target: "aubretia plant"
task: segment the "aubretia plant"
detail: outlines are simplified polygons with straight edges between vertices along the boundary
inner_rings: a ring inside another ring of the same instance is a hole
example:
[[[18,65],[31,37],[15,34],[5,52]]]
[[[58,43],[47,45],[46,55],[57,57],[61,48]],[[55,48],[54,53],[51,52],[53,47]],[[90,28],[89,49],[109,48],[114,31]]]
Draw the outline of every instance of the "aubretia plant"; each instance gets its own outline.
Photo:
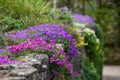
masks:
[[[9,47],[11,53],[11,57],[15,57],[17,58],[23,55],[25,55],[28,53],[22,54],[25,52],[23,51],[29,50],[29,53],[33,52],[34,53],[47,53],[47,56],[48,54],[50,58],[50,62],[52,67],[51,71],[55,76],[57,73],[57,76],[61,75],[65,75],[66,73],[70,75],[77,75],[77,72],[74,72],[72,68],[72,64],[70,62],[70,57],[71,59],[70,55],[68,55],[64,52],[64,48],[60,47],[62,48],[58,48],[57,44],[52,40],[48,41],[48,42],[44,40],[42,40],[39,38],[35,38],[33,39],[27,40],[23,42],[19,43],[21,44],[14,45]],[[54,65],[58,66],[57,67],[57,68],[53,68],[55,67]],[[59,71],[58,68],[60,69],[62,69],[62,71]]]
[[[18,55],[16,57],[22,56],[21,55],[17,53],[22,52],[24,52],[22,51],[29,50],[31,53],[31,51],[38,52],[38,51],[41,52],[44,50],[51,52],[52,52],[53,48],[55,48],[55,42],[52,40],[51,40],[48,42],[44,41],[46,40],[40,40],[39,38],[35,38],[33,39],[27,40],[23,42],[22,42],[19,44],[10,46],[9,48],[12,55]]]
[[[25,30],[19,31],[13,36],[11,37],[17,40],[15,41],[18,41],[23,40],[21,41],[27,40],[33,38],[39,38],[39,39],[48,41],[52,40],[59,44],[62,43],[64,45],[65,51],[66,53],[71,55],[74,56],[76,55],[77,51],[76,46],[75,48],[75,43],[71,35],[69,34],[65,31],[63,29],[61,26],[48,24],[40,24],[42,25],[32,26],[34,27],[29,27],[29,28]]]

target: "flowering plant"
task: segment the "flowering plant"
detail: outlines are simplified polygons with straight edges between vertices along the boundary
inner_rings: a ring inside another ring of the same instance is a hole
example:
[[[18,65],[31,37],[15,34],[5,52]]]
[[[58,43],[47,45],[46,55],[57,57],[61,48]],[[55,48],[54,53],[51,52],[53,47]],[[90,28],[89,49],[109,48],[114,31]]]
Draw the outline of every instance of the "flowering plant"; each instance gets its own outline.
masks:
[[[67,74],[72,75],[77,75],[77,72],[74,72],[72,68],[72,63],[71,65],[70,58],[71,58],[70,55],[68,55],[64,52],[64,48],[62,47],[58,47],[56,43],[52,40],[51,40],[48,42],[44,40],[38,39],[40,38],[33,38],[35,39],[31,39],[20,43],[21,44],[14,45],[9,47],[11,53],[11,57],[20,57],[20,56],[28,54],[28,53],[24,53],[24,51],[29,50],[29,53],[32,53],[30,52],[36,53],[47,53],[48,56],[49,54],[50,60],[51,65],[52,63],[51,67],[51,71],[54,75],[59,76],[60,76],[67,73]],[[54,68],[56,64],[57,68]],[[60,71],[61,70],[63,71]]]
[[[90,16],[86,15],[76,14],[72,14],[72,16],[70,16],[74,19],[73,20],[74,25],[82,27],[83,25],[83,27],[86,26],[94,25],[96,23],[94,21]]]
[[[75,41],[76,45],[76,47],[80,47],[84,45],[85,45],[83,36],[79,33],[76,31],[78,30],[75,25],[72,24],[74,24],[74,20],[75,20],[73,17],[71,10],[70,12],[69,9],[66,7],[61,7],[63,8],[52,10],[51,14],[52,16],[51,20],[52,18],[52,22],[53,21],[55,22],[52,24],[57,24],[55,23],[62,25],[63,29],[67,32],[72,35]]]
[[[16,39],[16,41],[22,41],[27,40],[33,38],[39,38],[40,40],[44,40],[48,41],[52,40],[56,42],[54,43],[62,44],[60,43],[64,44],[65,51],[66,53],[71,55],[74,56],[76,55],[77,51],[76,46],[75,48],[75,43],[71,35],[67,33],[67,32],[63,30],[61,26],[48,24],[41,24],[41,25],[30,27],[29,28],[25,30],[19,31],[13,36],[11,37],[14,39]]]

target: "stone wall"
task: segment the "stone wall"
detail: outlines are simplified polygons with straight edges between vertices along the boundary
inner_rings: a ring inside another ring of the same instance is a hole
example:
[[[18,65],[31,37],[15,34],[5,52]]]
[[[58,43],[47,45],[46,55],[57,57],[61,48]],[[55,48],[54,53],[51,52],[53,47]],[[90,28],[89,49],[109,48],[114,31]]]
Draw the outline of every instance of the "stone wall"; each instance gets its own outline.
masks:
[[[27,60],[27,56],[24,56],[23,60],[24,59],[26,58],[26,62],[24,63],[19,64],[15,63],[16,64],[10,64],[0,65],[0,80],[49,80],[49,60],[47,55],[43,54],[38,54],[40,55],[35,55],[35,58],[29,59],[31,60]]]
[[[54,80],[52,79],[51,78],[49,72],[49,59],[47,55],[43,54],[28,54],[30,55],[22,56],[20,57],[23,59],[20,59],[24,61],[24,63],[7,64],[1,65],[0,66],[0,80]],[[81,70],[80,65],[78,63],[82,62],[80,61],[81,57],[79,54],[78,56],[72,59],[73,68],[75,71],[79,71],[80,72]],[[77,80],[73,78],[75,77],[73,77],[72,80]]]

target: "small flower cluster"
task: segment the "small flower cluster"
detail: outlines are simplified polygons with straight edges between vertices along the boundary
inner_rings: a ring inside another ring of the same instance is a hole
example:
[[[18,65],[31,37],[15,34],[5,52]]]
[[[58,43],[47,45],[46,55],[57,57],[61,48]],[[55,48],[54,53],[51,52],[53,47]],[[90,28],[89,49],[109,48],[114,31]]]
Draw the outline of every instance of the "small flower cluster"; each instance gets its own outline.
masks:
[[[95,45],[93,49],[97,51],[99,50],[100,46],[100,41],[97,37],[94,31],[94,30],[87,28],[83,30],[85,38],[87,36],[88,36],[90,41],[92,42],[93,39],[94,41],[94,43]],[[91,39],[90,36],[94,37]],[[92,44],[92,46],[93,46],[93,45]]]
[[[4,53],[8,53],[9,51],[8,47],[10,46],[8,46],[4,48],[1,46],[0,47],[0,56],[4,54]]]
[[[5,64],[12,63],[12,64],[16,62],[16,60],[12,60],[4,56],[0,56],[0,65]]]
[[[84,24],[91,25],[95,24],[94,20],[89,16],[87,15],[75,14],[72,15],[72,16],[74,20],[74,23],[79,23]]]
[[[38,38],[42,40],[48,40],[46,41],[53,40],[57,43],[61,43],[65,45],[66,47],[66,49],[68,49],[66,53],[69,53],[73,56],[75,56],[77,52],[77,49],[75,47],[75,43],[71,35],[67,33],[67,32],[63,30],[61,26],[48,24],[41,24],[41,25],[30,27],[28,29],[20,31],[17,32],[12,38],[16,39],[20,39],[25,40],[33,38]]]
[[[50,63],[55,63],[59,66],[61,67],[62,66],[66,67],[64,68],[67,69],[68,72],[72,75],[76,75],[77,72],[74,72],[72,66],[73,65],[69,62],[70,56],[65,54],[64,49],[62,48],[58,51],[57,52],[57,53],[52,54],[52,57],[50,59]],[[60,72],[55,71],[56,72],[57,72],[58,75],[59,73]],[[54,74],[55,74],[56,73],[54,73]]]
[[[46,50],[50,52],[51,52],[51,50],[54,46],[55,48],[55,44],[53,40],[50,40],[49,43],[43,40],[41,40],[38,38],[33,38],[35,39],[31,39],[20,43],[21,44],[14,45],[9,47],[11,53],[13,54],[21,52],[28,49],[29,50],[34,50],[35,51],[39,49],[42,50]]]
[[[6,49],[0,49],[0,54],[4,53],[5,51],[6,53]]]

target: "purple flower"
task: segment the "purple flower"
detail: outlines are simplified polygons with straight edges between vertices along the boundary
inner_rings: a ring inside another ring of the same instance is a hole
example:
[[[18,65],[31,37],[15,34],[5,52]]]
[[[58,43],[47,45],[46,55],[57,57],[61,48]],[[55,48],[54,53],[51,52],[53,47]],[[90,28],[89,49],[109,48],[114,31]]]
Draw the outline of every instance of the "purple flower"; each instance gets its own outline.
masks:
[[[73,14],[72,17],[73,18],[75,23],[82,23],[91,24],[89,25],[95,24],[94,20],[89,16],[87,15],[75,14]]]
[[[11,63],[15,63],[16,61],[17,60],[12,60],[4,56],[0,56],[0,65],[5,64]]]
[[[53,73],[55,76],[59,74],[59,72],[55,71]]]
[[[8,52],[7,48],[1,48],[0,50],[0,54],[7,52]]]
[[[64,12],[68,12],[68,8],[67,7],[63,7],[59,9],[61,10],[59,11]]]

